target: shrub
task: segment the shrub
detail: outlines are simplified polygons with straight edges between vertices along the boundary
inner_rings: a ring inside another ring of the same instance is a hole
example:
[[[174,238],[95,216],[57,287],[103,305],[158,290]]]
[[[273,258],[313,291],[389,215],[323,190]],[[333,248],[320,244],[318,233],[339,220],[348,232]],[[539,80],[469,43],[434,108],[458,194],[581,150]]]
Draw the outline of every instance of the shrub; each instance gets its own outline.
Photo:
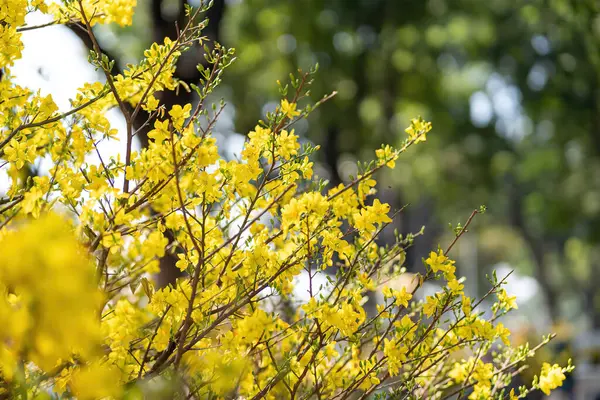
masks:
[[[498,319],[517,305],[502,287],[505,279],[490,278],[490,290],[480,300],[467,297],[449,254],[480,209],[474,212],[447,248],[432,251],[424,261],[425,272],[414,276],[411,284],[393,288],[384,285],[404,273],[403,256],[416,235],[397,236],[394,244],[381,245],[375,240],[398,212],[376,199],[374,173],[385,167],[393,168],[396,159],[416,143],[425,141],[432,124],[418,118],[411,121],[404,144],[398,150],[385,145],[350,183],[332,187],[314,177],[310,155],[318,148],[299,144],[292,125],[309,114],[330,96],[311,104],[307,94],[313,70],[292,75],[288,84],[280,84],[282,103],[252,130],[238,159],[227,160],[220,156],[211,131],[225,104],[210,105],[209,97],[233,59],[234,51],[213,43],[201,68],[204,78],[194,87],[199,102],[167,108],[159,102],[160,91],[188,89],[174,77],[177,59],[190,47],[206,44],[199,17],[206,7],[188,10],[189,20],[175,39],[153,44],[140,63],[117,73],[98,45],[91,26],[102,23],[130,24],[135,0],[73,0],[49,7],[41,0],[7,0],[0,7],[0,156],[11,185],[0,200],[0,327],[0,396],[15,398],[270,398],[338,399],[395,396],[399,398],[445,398],[457,395],[475,399],[524,397],[531,389],[548,392],[558,386],[572,367],[546,364],[531,385],[508,390],[510,383],[539,346],[510,346],[509,331]],[[24,16],[35,10],[55,15],[55,23],[76,23],[86,30],[94,47],[89,60],[107,79],[80,88],[68,111],[61,113],[51,97],[14,83],[10,65],[21,55]],[[173,255],[184,276],[168,287],[158,288],[151,281],[165,255]],[[133,148],[135,116],[147,112],[150,144],[137,152]],[[105,113],[117,107],[126,119],[126,143],[119,143]],[[380,286],[385,300],[371,316],[364,311],[366,296]],[[310,299],[304,303],[292,294],[300,274],[307,276]],[[419,302],[415,293],[428,281],[437,281],[443,288]],[[124,147],[125,160],[101,153],[98,145],[105,142]],[[31,165],[44,157],[53,161],[49,171],[32,174]],[[494,303],[487,315],[477,308],[486,299]],[[96,154],[100,162],[92,163],[88,155]]]

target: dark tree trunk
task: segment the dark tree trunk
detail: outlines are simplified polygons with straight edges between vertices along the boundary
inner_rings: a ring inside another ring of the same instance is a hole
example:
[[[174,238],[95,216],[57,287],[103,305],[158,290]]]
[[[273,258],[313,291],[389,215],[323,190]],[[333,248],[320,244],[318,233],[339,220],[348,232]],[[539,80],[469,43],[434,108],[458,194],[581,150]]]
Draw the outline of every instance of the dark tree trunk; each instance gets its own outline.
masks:
[[[339,145],[339,134],[340,130],[338,126],[331,125],[327,130],[327,134],[323,148],[324,154],[325,162],[330,172],[330,187],[334,187],[342,182],[337,166],[340,154]]]
[[[544,294],[549,315],[552,321],[557,321],[560,316],[558,291],[554,287],[550,279],[550,268],[547,262],[546,255],[546,244],[544,238],[535,236],[529,227],[523,213],[523,206],[522,202],[523,194],[517,183],[513,181],[515,179],[509,176],[510,205],[509,213],[512,225],[518,229],[529,248],[533,261],[533,267],[534,275],[541,287]]]

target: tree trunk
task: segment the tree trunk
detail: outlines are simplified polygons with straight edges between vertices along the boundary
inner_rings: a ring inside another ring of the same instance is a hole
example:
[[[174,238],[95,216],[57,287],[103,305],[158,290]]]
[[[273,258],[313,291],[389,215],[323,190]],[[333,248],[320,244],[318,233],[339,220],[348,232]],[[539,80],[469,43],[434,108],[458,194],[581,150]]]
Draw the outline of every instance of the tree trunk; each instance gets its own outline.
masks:
[[[509,214],[512,224],[518,229],[529,248],[533,261],[533,266],[534,276],[543,290],[549,316],[552,321],[557,321],[560,315],[559,306],[559,298],[558,291],[555,290],[550,280],[550,271],[545,254],[546,251],[544,239],[536,237],[531,231],[524,217],[522,199],[523,195],[513,177],[509,177],[510,184],[509,191],[509,197],[510,205]]]

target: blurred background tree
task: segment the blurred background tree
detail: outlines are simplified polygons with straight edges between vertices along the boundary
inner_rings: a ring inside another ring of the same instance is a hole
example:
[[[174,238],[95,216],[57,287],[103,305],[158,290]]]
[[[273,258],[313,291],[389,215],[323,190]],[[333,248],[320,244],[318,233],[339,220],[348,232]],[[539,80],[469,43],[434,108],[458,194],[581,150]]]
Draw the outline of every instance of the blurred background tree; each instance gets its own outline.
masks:
[[[486,203],[489,211],[477,226],[477,233],[458,249],[463,271],[471,281],[485,281],[485,274],[500,262],[534,278],[549,321],[569,320],[600,329],[600,184],[600,112],[600,3],[590,0],[214,0],[206,35],[238,50],[238,59],[226,76],[220,94],[229,104],[220,128],[225,150],[233,158],[240,135],[252,130],[256,116],[274,108],[278,97],[276,79],[285,80],[289,72],[319,63],[320,70],[313,88],[315,98],[336,90],[338,95],[295,129],[300,136],[322,146],[319,174],[336,184],[356,173],[355,161],[367,159],[381,143],[398,144],[411,117],[420,115],[433,122],[434,130],[428,137],[428,145],[404,155],[394,173],[382,177],[379,189],[394,209],[408,203],[421,204],[405,209],[396,227],[401,233],[414,232],[427,225],[426,233],[408,256],[409,268],[419,268],[423,250],[453,235],[447,224],[461,222],[472,209]],[[183,20],[185,0],[141,0],[134,26],[123,30],[113,27],[99,29],[104,48],[123,67],[128,61],[138,59],[146,46],[166,34],[174,38],[173,22]],[[195,61],[183,59],[180,77],[191,84],[200,77],[193,67],[203,55],[197,48]],[[193,97],[182,91],[164,95],[168,104],[190,102]]]

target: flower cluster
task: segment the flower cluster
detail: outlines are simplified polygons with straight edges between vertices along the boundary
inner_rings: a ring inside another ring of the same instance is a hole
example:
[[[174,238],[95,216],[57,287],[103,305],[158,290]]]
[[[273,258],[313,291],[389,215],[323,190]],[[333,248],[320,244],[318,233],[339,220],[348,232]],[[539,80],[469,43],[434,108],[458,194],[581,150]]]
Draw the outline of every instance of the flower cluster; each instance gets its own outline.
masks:
[[[551,365],[548,363],[543,363],[541,374],[539,380],[538,385],[541,391],[548,395],[552,392],[551,391],[561,386],[566,377],[564,373],[566,371],[557,364]]]
[[[4,327],[0,336],[2,344],[0,351],[0,369],[3,379],[17,382],[26,378],[22,375],[30,372],[32,378],[44,371],[57,371],[75,364],[85,365],[86,360],[94,360],[101,356],[102,335],[98,313],[102,304],[102,295],[97,285],[94,267],[76,239],[68,222],[54,215],[49,215],[27,225],[21,221],[12,224],[13,229],[4,233],[0,242],[3,250],[0,256],[0,324]],[[32,362],[37,367],[29,371],[23,370],[23,359]]]
[[[64,2],[63,6],[53,2],[48,8],[59,22],[63,23],[87,19],[91,26],[98,24],[116,23],[121,26],[126,26],[131,24],[137,0],[76,0]],[[37,0],[38,4],[44,0]]]
[[[376,198],[376,171],[395,167],[395,161],[413,145],[424,140],[432,125],[419,118],[412,120],[400,147],[384,146],[376,152],[376,160],[349,182],[330,188],[313,176],[312,145],[301,145],[291,124],[307,115],[329,97],[302,107],[313,70],[292,78],[293,93],[250,132],[239,158],[225,159],[220,154],[212,129],[224,105],[209,107],[208,100],[233,58],[233,50],[215,44],[206,56],[205,79],[195,88],[199,101],[166,108],[153,94],[181,86],[174,76],[177,58],[191,45],[203,41],[202,26],[193,23],[205,8],[193,9],[177,39],[151,45],[140,62],[117,74],[98,47],[93,50],[89,60],[106,75],[104,80],[81,87],[67,112],[60,113],[51,96],[15,84],[9,68],[22,49],[17,29],[32,10],[54,13],[57,22],[78,22],[96,43],[92,26],[97,23],[130,24],[135,0],[72,0],[48,7],[40,0],[10,0],[0,5],[0,94],[0,168],[8,174],[10,186],[0,197],[0,336],[0,397],[60,395],[64,398],[119,398],[137,393],[158,398],[347,398],[359,394],[365,397],[385,386],[417,398],[441,398],[466,393],[470,399],[502,398],[516,370],[537,348],[510,346],[509,331],[498,319],[517,305],[496,278],[484,299],[468,298],[448,249],[433,251],[425,261],[425,272],[414,277],[412,284],[392,285],[404,275],[403,258],[415,234],[383,246],[377,238],[396,216],[389,206]],[[558,386],[571,369],[545,364],[539,379],[513,397],[525,397],[527,390],[540,389],[545,393]],[[133,151],[133,118],[146,111],[149,146]],[[116,141],[116,132],[105,115],[110,108],[120,109],[127,123],[126,143]],[[160,288],[152,277],[168,264],[183,274],[179,280]],[[125,158],[103,154],[99,146],[106,143],[123,147]],[[436,281],[441,289],[423,299],[418,291],[428,281]],[[385,298],[370,311],[365,302],[379,286]],[[53,161],[51,169],[33,174],[31,166],[42,158]],[[489,317],[478,311],[483,300],[497,297]],[[297,296],[299,276],[306,276],[308,299]],[[100,162],[89,161],[93,153]]]

